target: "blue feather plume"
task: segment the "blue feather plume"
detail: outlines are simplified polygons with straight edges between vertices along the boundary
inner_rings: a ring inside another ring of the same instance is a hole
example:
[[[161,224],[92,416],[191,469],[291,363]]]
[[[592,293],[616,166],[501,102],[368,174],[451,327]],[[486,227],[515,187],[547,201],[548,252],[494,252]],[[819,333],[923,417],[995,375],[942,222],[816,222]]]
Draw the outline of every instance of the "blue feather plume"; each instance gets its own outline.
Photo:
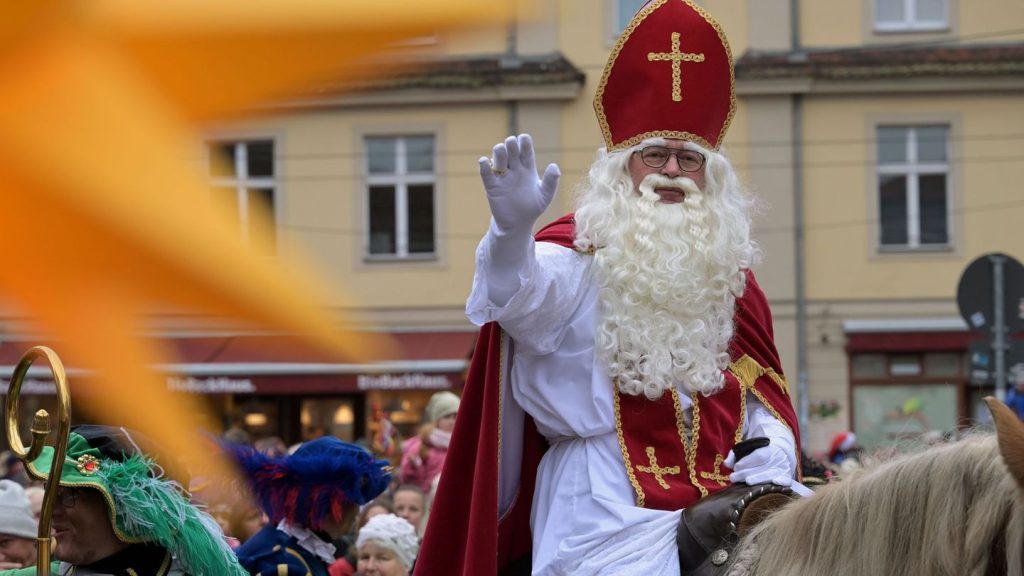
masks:
[[[340,521],[346,504],[362,505],[370,501],[386,489],[391,480],[391,467],[388,461],[376,458],[364,448],[344,442],[332,436],[327,436],[305,443],[293,454],[285,456],[268,456],[251,447],[223,442],[224,448],[236,461],[265,513],[276,523],[283,519],[290,523],[317,530],[329,519]]]

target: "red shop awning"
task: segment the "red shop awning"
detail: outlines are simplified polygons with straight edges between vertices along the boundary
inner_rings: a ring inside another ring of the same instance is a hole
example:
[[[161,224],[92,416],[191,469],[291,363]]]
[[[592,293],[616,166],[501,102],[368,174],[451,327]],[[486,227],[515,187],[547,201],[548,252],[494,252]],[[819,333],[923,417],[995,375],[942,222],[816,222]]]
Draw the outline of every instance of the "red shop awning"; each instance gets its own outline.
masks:
[[[370,390],[414,390],[449,389],[459,386],[476,333],[463,331],[392,332],[395,350],[389,357],[366,363],[339,363],[305,344],[297,337],[285,335],[256,335],[238,334],[171,336],[160,339],[175,351],[178,361],[158,368],[167,373],[168,388],[191,393],[276,394],[323,394],[356,392]],[[24,340],[0,342],[0,385],[4,391],[17,362],[28,348],[41,343]],[[49,370],[44,366],[33,366],[23,386],[23,394],[53,394]],[[88,373],[68,364],[69,378],[88,377]],[[61,348],[47,343],[60,354]]]

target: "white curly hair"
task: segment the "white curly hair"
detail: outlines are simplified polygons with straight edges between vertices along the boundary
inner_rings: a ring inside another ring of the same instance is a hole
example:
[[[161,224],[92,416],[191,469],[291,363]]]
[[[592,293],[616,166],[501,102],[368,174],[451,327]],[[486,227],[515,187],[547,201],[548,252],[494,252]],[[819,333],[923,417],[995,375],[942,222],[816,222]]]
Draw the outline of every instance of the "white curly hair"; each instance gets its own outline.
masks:
[[[596,349],[621,392],[656,399],[677,382],[690,392],[713,394],[725,384],[722,372],[729,364],[728,344],[732,337],[735,300],[745,291],[745,271],[757,262],[761,253],[750,237],[752,200],[746,193],[725,155],[687,142],[686,148],[697,150],[706,157],[703,191],[689,178],[675,178],[668,183],[686,191],[683,203],[663,204],[653,188],[667,184],[664,175],[651,174],[635,189],[627,166],[632,153],[647,145],[665,145],[665,139],[653,139],[627,150],[609,153],[602,149],[576,202],[576,249],[595,252],[594,268],[603,312],[596,339]]]

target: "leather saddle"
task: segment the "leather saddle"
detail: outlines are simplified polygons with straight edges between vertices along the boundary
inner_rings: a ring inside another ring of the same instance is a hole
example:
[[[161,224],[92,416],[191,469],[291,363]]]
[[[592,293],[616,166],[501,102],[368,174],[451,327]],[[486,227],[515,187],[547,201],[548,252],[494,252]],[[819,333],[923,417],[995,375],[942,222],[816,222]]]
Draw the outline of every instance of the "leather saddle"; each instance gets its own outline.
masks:
[[[718,576],[723,574],[733,549],[741,537],[777,508],[797,497],[790,488],[769,484],[750,485],[738,482],[717,493],[700,500],[684,510],[677,535],[681,572],[681,576]]]

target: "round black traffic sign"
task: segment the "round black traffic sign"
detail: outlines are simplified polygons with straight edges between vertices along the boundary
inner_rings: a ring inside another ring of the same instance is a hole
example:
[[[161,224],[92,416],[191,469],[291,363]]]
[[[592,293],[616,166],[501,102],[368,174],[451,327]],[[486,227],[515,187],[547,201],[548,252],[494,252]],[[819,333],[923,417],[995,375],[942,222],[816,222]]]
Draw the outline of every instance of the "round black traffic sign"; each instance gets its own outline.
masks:
[[[977,258],[969,264],[961,276],[958,287],[957,300],[960,312],[970,329],[986,332],[991,331],[995,319],[993,266],[997,259],[1002,260],[1003,280],[1003,312],[1004,324],[1010,333],[1024,330],[1024,266],[1014,258],[1001,253],[990,253]]]

